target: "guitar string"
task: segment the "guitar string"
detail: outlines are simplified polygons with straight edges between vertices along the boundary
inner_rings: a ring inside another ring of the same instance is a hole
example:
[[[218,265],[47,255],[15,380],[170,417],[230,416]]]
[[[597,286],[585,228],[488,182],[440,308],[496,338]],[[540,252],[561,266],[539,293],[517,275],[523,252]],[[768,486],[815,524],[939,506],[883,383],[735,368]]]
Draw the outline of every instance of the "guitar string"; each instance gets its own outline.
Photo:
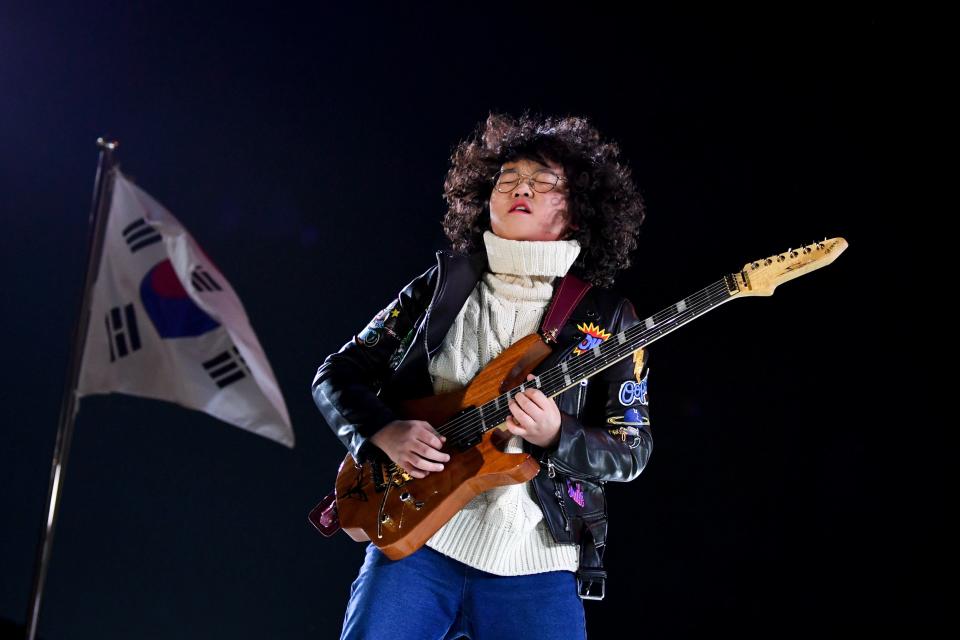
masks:
[[[609,353],[604,353],[598,358],[577,362],[568,367],[566,374],[572,379],[589,370],[599,361],[602,365],[611,362],[618,362],[640,348],[630,348],[626,345],[645,332],[652,334],[663,333],[662,328],[679,324],[679,320],[689,321],[685,316],[694,316],[712,306],[713,301],[720,302],[731,297],[724,278],[692,295],[689,299],[693,304],[688,303],[686,309],[678,314],[671,310],[677,306],[669,307],[650,316],[651,320],[666,313],[675,321],[668,325],[656,324],[649,329],[643,322],[624,330],[625,344],[618,343]],[[438,427],[437,431],[451,439],[458,440],[486,422],[488,418],[497,420],[492,428],[502,423],[502,419],[511,414],[508,407],[495,410],[481,417],[477,408]],[[541,389],[563,379],[564,373],[558,363],[546,373],[540,376]],[[519,386],[498,397],[508,399],[514,396]],[[495,401],[491,400],[480,406],[485,406]],[[390,467],[396,467],[394,462]]]
[[[611,362],[616,363],[640,347],[631,348],[626,345],[647,331],[652,334],[663,333],[662,328],[681,323],[672,322],[667,325],[656,325],[648,329],[643,322],[624,330],[625,344],[616,343],[614,348],[607,347],[610,353],[603,353],[598,357],[581,361],[575,361],[572,366],[568,366],[566,373],[571,379],[575,379],[598,363],[604,365]],[[449,438],[459,439],[489,421],[495,426],[504,422],[500,418],[512,415],[508,407],[495,409],[481,416],[478,407],[443,425],[436,430]],[[711,306],[713,300],[720,302],[730,297],[724,279],[693,295],[700,299],[678,314],[670,314],[676,320],[688,320],[687,316],[695,316],[703,310]],[[558,363],[546,373],[540,376],[540,388],[547,387],[554,383],[564,379],[564,373]],[[508,400],[515,396],[518,386],[497,398]],[[480,406],[495,405],[495,400],[490,400]],[[651,319],[668,311],[669,308],[651,316]],[[722,285],[723,296],[717,296]],[[534,383],[526,380],[523,386],[527,389],[527,382]],[[604,345],[600,345],[601,353]],[[644,329],[637,333],[638,328]]]

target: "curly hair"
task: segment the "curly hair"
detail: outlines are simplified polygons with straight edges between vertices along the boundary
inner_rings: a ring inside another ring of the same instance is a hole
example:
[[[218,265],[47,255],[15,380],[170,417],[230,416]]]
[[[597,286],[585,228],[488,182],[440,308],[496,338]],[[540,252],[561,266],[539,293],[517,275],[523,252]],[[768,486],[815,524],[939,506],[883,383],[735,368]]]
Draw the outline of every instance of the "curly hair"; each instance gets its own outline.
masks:
[[[491,229],[489,205],[494,176],[503,163],[525,158],[544,163],[549,160],[560,165],[568,178],[567,219],[570,225],[566,239],[577,239],[582,249],[572,268],[595,286],[611,287],[618,272],[630,266],[629,254],[635,249],[640,228],[645,218],[645,205],[632,179],[630,168],[619,160],[620,150],[616,142],[601,139],[599,132],[586,118],[573,116],[557,117],[532,114],[527,109],[518,117],[490,112],[485,123],[480,123],[472,135],[458,144],[451,155],[451,165],[444,182],[444,198],[449,205],[442,224],[454,251],[469,253],[483,247],[482,233]]]

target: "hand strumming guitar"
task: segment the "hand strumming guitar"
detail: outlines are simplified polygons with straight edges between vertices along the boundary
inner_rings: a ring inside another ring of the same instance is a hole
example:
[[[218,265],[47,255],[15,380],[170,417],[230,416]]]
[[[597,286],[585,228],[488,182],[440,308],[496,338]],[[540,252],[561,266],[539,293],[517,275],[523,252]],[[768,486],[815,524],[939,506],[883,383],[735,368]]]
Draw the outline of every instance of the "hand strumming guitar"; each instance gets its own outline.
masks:
[[[440,462],[450,461],[450,455],[440,451],[446,438],[438,433],[428,422],[417,420],[396,420],[387,424],[370,437],[371,442],[383,451],[392,461],[400,466],[415,478],[424,478],[431,472],[442,471],[444,467]]]

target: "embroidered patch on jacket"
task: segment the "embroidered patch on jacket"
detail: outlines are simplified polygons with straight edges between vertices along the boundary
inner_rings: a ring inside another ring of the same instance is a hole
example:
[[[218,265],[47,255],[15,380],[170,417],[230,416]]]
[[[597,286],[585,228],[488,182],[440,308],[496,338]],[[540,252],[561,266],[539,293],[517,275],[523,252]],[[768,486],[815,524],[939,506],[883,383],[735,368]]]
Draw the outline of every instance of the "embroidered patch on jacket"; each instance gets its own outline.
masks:
[[[626,410],[623,417],[616,416],[612,416],[607,419],[608,424],[618,425],[618,428],[608,430],[610,434],[620,439],[622,443],[627,444],[631,450],[639,446],[641,442],[641,427],[650,425],[649,418],[640,413],[639,409],[631,408]]]
[[[618,425],[628,425],[641,426],[650,425],[649,418],[641,414],[638,409],[632,408],[626,410],[623,416],[612,416],[607,419],[607,424]],[[611,430],[611,433],[615,432],[619,433],[620,430]]]
[[[649,373],[649,369],[642,380],[638,382],[631,380],[626,381],[620,386],[619,399],[620,403],[625,406],[629,406],[637,403],[648,406],[647,385]]]
[[[569,478],[566,481],[568,495],[582,508],[585,504],[585,497],[581,482],[572,482]]]
[[[400,314],[398,307],[400,301],[394,300],[391,304],[379,312],[374,317],[368,325],[369,328],[376,329],[383,329],[389,334],[399,339],[395,331],[397,320]]]
[[[645,349],[641,348],[633,353],[634,369],[634,375],[637,381],[641,381],[641,373],[643,369],[645,354],[644,350]]]
[[[383,328],[373,328],[369,326],[356,336],[355,341],[362,346],[373,347],[379,342]]]
[[[585,334],[583,339],[573,350],[573,355],[579,355],[596,347],[606,340],[610,338],[611,334],[592,322],[577,324],[577,328]]]
[[[410,343],[415,333],[416,329],[411,329],[404,338],[392,355],[389,364],[391,369],[396,370],[406,354]]]

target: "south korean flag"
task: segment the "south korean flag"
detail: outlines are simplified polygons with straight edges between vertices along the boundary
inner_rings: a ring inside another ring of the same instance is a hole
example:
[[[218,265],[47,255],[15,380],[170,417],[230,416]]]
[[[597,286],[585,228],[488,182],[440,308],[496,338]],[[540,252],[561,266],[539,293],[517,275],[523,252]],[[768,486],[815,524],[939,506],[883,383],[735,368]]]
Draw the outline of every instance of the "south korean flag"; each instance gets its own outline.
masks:
[[[271,368],[238,297],[219,269],[169,211],[114,168],[112,193],[98,273],[92,290],[91,311],[76,395],[121,393],[164,400],[198,410],[292,448],[294,436],[285,403]]]

